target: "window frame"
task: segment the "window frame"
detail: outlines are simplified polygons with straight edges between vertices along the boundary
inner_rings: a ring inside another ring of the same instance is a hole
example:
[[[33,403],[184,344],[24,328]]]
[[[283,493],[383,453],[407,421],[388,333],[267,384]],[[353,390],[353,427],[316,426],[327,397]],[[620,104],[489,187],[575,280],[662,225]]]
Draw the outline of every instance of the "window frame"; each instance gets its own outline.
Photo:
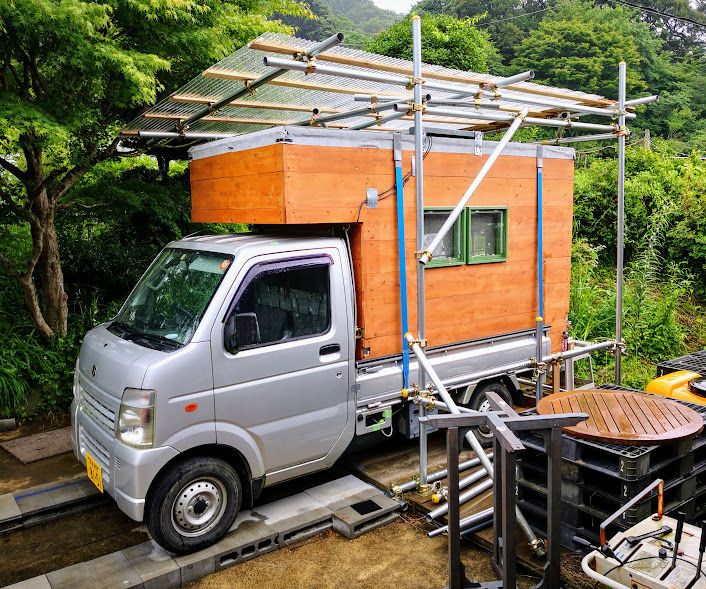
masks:
[[[507,206],[474,206],[472,207],[466,207],[462,216],[466,217],[465,234],[465,263],[470,265],[500,262],[506,262],[508,258],[508,227],[509,223]],[[472,229],[472,215],[474,211],[486,212],[493,211],[499,211],[502,215],[502,253],[500,254],[477,256],[472,256],[472,240],[473,236]]]
[[[448,258],[439,258],[433,257],[431,261],[425,265],[426,268],[447,267],[457,266],[466,264],[466,247],[467,243],[466,234],[466,226],[467,220],[465,214],[462,214],[453,226],[453,230],[454,250],[458,249],[458,251],[454,251],[455,256]],[[454,207],[430,207],[424,206],[424,215],[428,212],[449,212],[453,211]]]
[[[325,254],[316,254],[316,255],[258,262],[249,268],[238,286],[222,319],[221,340],[224,345],[225,327],[228,320],[234,312],[241,298],[251,283],[264,273],[270,271],[288,271],[317,266],[328,266],[328,303],[329,307],[328,324],[325,330],[319,333],[290,338],[283,341],[279,340],[240,347],[235,355],[225,350],[228,355],[235,356],[238,352],[253,350],[275,345],[292,343],[314,338],[318,338],[330,333],[333,327],[333,307],[331,277],[331,268],[334,264],[332,256]]]

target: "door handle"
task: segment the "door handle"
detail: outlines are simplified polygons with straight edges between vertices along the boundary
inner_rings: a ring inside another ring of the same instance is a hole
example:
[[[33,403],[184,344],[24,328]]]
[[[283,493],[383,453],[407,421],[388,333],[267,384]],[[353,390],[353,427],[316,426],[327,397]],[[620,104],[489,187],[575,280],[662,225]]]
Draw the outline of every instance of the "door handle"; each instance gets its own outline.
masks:
[[[329,344],[321,347],[319,352],[321,357],[322,356],[328,355],[340,352],[341,348],[339,344]]]

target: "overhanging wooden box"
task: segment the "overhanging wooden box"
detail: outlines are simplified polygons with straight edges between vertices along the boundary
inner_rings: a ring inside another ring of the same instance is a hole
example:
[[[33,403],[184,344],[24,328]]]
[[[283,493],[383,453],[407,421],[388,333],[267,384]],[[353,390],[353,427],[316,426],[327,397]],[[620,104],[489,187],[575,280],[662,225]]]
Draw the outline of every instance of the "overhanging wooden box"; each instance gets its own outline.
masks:
[[[272,225],[334,225],[341,229],[349,225],[358,305],[358,325],[364,334],[358,345],[358,359],[373,358],[401,352],[401,331],[395,176],[391,134],[306,127],[278,127],[193,147],[190,153],[192,216],[194,222],[231,222]],[[468,208],[446,244],[448,251],[425,268],[426,292],[426,331],[429,347],[533,328],[538,309],[537,246],[537,145],[509,143],[468,204]],[[543,211],[544,321],[550,328],[553,352],[559,350],[568,312],[573,199],[573,149],[543,146]],[[424,161],[424,202],[430,233],[445,208],[454,207],[487,158],[495,143],[483,142],[483,155],[475,155],[473,140],[435,137],[427,139],[428,154]],[[416,331],[415,178],[411,176],[404,189],[405,234],[410,331]],[[414,154],[412,136],[403,136],[403,173],[411,173]],[[366,206],[366,190],[373,187],[381,196],[375,209]]]

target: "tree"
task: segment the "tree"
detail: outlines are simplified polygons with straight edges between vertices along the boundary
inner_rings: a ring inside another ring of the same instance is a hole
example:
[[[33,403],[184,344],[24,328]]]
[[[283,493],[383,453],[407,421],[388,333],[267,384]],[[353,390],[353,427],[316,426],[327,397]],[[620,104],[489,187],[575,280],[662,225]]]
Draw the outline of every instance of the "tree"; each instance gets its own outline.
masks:
[[[422,18],[421,24],[422,38],[422,60],[428,63],[468,71],[487,72],[489,61],[494,53],[494,48],[486,33],[478,30],[474,27],[475,21],[471,19],[460,19],[447,15],[430,15]],[[371,40],[366,49],[375,53],[412,60],[412,37],[411,16],[408,17],[384,31]]]
[[[20,285],[28,311],[38,332],[46,339],[67,332],[67,301],[54,218],[68,192],[94,165],[120,155],[117,131],[146,105],[153,103],[161,92],[174,89],[178,82],[192,76],[264,30],[289,30],[279,22],[266,20],[275,10],[284,13],[305,13],[305,9],[293,0],[154,0],[150,2],[69,0],[7,0],[0,4],[0,166],[3,170],[0,183],[0,218],[5,225],[23,223],[29,226],[32,248],[23,261],[6,249],[0,253],[0,266]]]
[[[553,10],[544,17],[538,28],[529,33],[518,48],[513,69],[520,70],[533,69],[539,82],[617,98],[618,62],[625,61],[627,65],[627,90],[629,97],[643,91],[652,86],[651,82],[664,75],[668,63],[660,52],[662,43],[650,31],[648,25],[640,21],[638,12],[623,6],[609,7],[597,7],[587,2],[577,2]]]

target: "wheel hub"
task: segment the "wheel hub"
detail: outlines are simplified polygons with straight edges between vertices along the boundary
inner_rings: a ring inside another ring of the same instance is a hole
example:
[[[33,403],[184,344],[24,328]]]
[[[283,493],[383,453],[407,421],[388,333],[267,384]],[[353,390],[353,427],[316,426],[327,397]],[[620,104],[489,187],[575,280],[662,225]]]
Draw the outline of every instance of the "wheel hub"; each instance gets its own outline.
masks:
[[[181,535],[194,536],[204,534],[216,525],[224,512],[227,499],[225,488],[220,481],[210,478],[202,478],[189,483],[182,488],[174,501],[172,508],[172,521],[174,526]]]

